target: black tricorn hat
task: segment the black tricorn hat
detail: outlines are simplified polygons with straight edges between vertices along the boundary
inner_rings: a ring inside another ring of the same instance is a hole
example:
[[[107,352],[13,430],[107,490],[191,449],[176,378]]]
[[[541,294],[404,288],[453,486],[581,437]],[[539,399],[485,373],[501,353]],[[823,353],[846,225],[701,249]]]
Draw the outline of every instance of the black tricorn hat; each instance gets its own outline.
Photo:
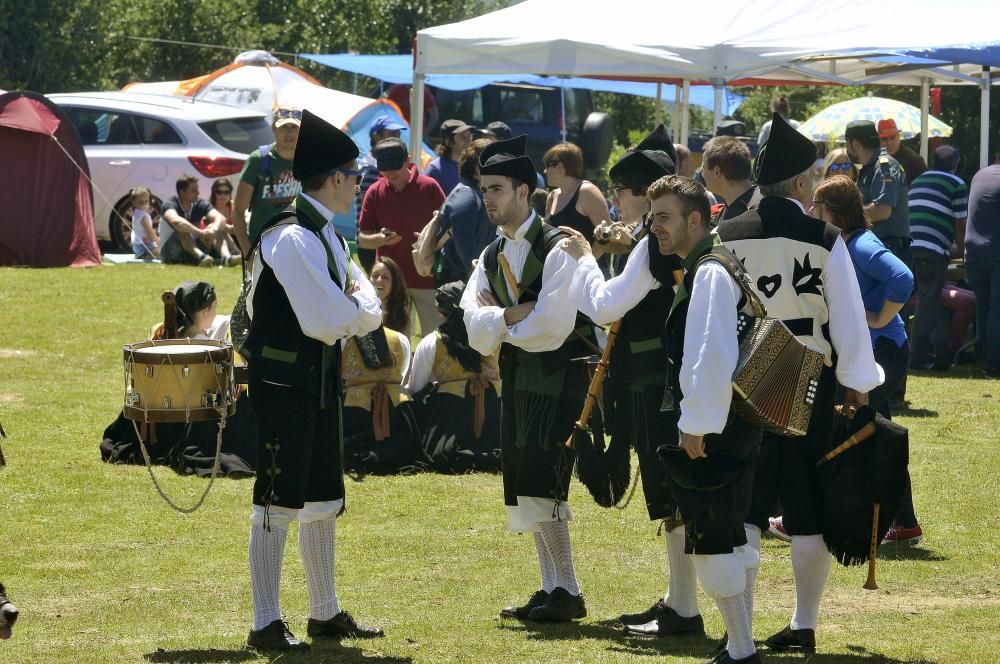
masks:
[[[774,184],[803,173],[815,164],[817,152],[816,146],[811,140],[787,123],[778,113],[773,113],[771,131],[768,139],[760,149],[755,164],[755,175],[758,186]]]
[[[293,159],[293,176],[300,181],[328,172],[357,158],[361,152],[351,138],[339,129],[308,110],[303,109],[301,125]]]
[[[479,158],[480,170],[480,175],[495,175],[511,177],[528,186],[530,192],[534,191],[537,185],[537,174],[530,158],[525,155],[527,140],[527,134],[505,140],[493,142],[482,151]]]
[[[647,186],[664,175],[671,175],[676,173],[676,152],[671,139],[662,122],[637,145],[614,165],[609,171],[609,175],[612,180],[622,181],[626,179],[642,182]]]

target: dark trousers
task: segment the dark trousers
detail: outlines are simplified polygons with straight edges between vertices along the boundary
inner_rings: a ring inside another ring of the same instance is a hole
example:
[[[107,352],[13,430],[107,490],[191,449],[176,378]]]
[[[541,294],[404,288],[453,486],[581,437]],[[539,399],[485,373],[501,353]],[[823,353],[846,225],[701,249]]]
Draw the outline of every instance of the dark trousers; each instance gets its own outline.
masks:
[[[981,343],[984,367],[989,374],[1000,376],[1000,259],[990,259],[970,258],[966,263],[967,278],[976,296],[977,322],[977,333]]]
[[[913,250],[913,260],[912,269],[916,282],[917,301],[909,332],[912,352],[911,356],[913,365],[919,367],[935,362],[940,365],[950,364],[950,354],[947,348],[947,323],[944,309],[941,303],[941,292],[945,283],[948,257],[929,250],[917,248]]]
[[[330,407],[319,409],[318,397],[301,390],[251,379],[249,394],[257,426],[257,471],[253,492],[254,504],[265,506],[274,505],[300,510],[306,502],[334,501],[345,497],[340,402],[337,398]]]

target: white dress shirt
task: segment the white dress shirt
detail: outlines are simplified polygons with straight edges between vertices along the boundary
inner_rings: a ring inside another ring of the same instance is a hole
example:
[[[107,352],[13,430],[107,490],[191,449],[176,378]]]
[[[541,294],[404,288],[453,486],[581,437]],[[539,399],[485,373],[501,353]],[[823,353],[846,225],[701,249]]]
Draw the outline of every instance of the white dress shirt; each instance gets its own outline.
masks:
[[[411,359],[408,373],[403,382],[403,390],[412,395],[424,388],[430,381],[432,374],[437,345],[437,341],[439,337],[438,332],[434,331],[423,338],[418,344]]]
[[[328,345],[347,337],[367,333],[377,328],[382,322],[381,304],[374,289],[362,271],[348,258],[347,247],[337,235],[332,224],[333,212],[311,197],[301,193],[328,222],[321,231],[332,251],[336,270],[342,284],[347,269],[351,269],[352,280],[359,286],[351,299],[330,277],[326,249],[313,232],[295,223],[277,226],[264,232],[257,255],[273,270],[276,278],[283,288],[304,334]],[[263,262],[253,259],[252,284],[247,299],[248,315],[253,319],[253,296],[263,269]]]
[[[482,291],[491,291],[484,265],[485,249],[469,280],[461,300],[470,346],[485,356],[495,354],[501,343],[506,342],[529,352],[543,352],[557,349],[563,344],[574,328],[577,309],[568,293],[577,263],[564,251],[554,249],[548,253],[543,267],[542,286],[533,311],[523,320],[509,327],[504,322],[504,307],[479,305],[475,296]],[[515,279],[519,282],[531,245],[524,237],[537,215],[532,211],[526,221],[518,228],[513,237],[508,236],[499,228],[497,234],[506,239],[502,252],[508,263]]]
[[[570,292],[573,304],[578,310],[596,323],[603,325],[619,320],[629,311],[639,304],[646,295],[660,286],[648,268],[650,235],[639,241],[628,257],[626,264],[622,273],[606,281],[595,259],[591,256],[585,256],[578,262],[571,284]]]
[[[683,355],[679,385],[684,396],[680,403],[681,416],[677,427],[684,433],[699,435],[722,432],[726,424],[732,398],[732,380],[739,358],[737,331],[737,307],[742,292],[727,270],[717,261],[707,261],[696,271],[690,295],[684,336]]]

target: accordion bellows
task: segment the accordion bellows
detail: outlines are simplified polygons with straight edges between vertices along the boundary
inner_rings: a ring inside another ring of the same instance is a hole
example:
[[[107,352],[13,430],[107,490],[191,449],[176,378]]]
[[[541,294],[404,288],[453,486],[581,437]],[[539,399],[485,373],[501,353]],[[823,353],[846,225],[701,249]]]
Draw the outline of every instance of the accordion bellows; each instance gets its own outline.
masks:
[[[769,318],[757,318],[740,315],[739,320],[739,361],[732,382],[734,393],[733,407],[739,417],[765,430],[789,436],[804,436],[808,429],[824,359],[823,354],[801,343],[780,320]]]

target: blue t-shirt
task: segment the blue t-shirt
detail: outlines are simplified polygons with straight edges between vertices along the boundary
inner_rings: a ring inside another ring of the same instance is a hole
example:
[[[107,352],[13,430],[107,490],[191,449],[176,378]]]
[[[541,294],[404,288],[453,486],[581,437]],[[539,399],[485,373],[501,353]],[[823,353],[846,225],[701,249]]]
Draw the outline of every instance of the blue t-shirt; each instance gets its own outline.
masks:
[[[913,290],[914,281],[912,273],[901,260],[891,253],[871,231],[864,230],[856,232],[847,239],[848,251],[854,265],[866,311],[877,313],[881,311],[886,300],[898,303],[904,303],[909,300]],[[872,345],[879,337],[887,337],[893,340],[897,346],[902,346],[907,339],[905,328],[901,317],[897,313],[888,324],[881,328],[870,330]]]
[[[441,210],[440,227],[442,231],[451,228],[453,235],[449,243],[456,259],[461,263],[467,273],[471,273],[473,260],[477,259],[485,248],[496,238],[496,227],[490,223],[483,201],[478,182],[470,179],[463,179],[448,196]]]
[[[446,197],[453,190],[460,180],[458,162],[446,157],[439,156],[432,161],[427,168],[425,174],[437,181]]]

